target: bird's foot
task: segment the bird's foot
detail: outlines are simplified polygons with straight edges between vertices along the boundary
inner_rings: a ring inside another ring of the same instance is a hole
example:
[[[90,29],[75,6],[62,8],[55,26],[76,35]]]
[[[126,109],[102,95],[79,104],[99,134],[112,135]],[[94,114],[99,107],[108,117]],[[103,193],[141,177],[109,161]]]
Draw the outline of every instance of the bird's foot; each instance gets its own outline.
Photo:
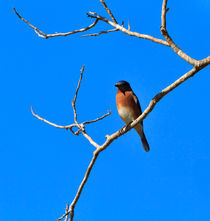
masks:
[[[131,122],[129,123],[122,128],[121,127],[120,132],[122,135],[124,131],[130,128],[130,124],[133,122]]]

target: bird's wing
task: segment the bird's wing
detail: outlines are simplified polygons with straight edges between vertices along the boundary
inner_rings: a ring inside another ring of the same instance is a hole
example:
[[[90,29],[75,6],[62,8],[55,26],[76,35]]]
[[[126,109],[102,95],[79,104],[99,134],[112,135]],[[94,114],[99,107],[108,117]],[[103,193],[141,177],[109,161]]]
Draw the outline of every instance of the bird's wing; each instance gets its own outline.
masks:
[[[133,96],[134,100],[137,105],[138,109],[140,110],[140,114],[142,114],[142,112],[139,100],[138,99],[134,92],[133,91]],[[141,122],[142,124],[143,127],[143,121]]]

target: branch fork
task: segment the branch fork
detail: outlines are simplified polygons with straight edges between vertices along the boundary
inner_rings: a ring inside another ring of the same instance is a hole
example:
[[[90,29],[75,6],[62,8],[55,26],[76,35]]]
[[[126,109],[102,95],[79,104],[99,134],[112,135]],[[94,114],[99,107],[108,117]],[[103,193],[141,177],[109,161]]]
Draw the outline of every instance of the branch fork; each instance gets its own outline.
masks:
[[[75,123],[68,125],[64,126],[60,125],[58,125],[47,120],[34,113],[33,109],[31,106],[31,111],[33,116],[42,121],[48,124],[57,128],[65,129],[67,130],[69,129],[74,135],[78,135],[81,133],[89,140],[92,145],[94,143],[94,145],[97,149],[99,145],[95,143],[90,136],[86,133],[85,129],[85,125],[88,124],[94,123],[103,119],[111,114],[111,111],[108,111],[107,113],[100,117],[93,120],[87,121],[80,123],[79,124],[77,120],[76,103],[78,93],[83,75],[84,69],[84,64],[81,70],[80,78],[77,86],[74,99],[72,100],[72,104],[74,115],[74,121]],[[78,129],[79,130],[75,131],[72,129],[74,128],[77,127]]]

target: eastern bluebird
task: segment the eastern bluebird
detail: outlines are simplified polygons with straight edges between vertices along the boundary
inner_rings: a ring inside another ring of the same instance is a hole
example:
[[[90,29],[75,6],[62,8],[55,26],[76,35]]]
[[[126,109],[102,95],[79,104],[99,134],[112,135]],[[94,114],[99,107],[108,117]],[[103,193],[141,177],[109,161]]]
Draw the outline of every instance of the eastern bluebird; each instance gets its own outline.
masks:
[[[120,81],[115,84],[115,86],[117,89],[116,102],[119,115],[120,115],[120,117],[126,125],[127,125],[133,121],[137,118],[142,114],[142,112],[139,101],[137,97],[132,90],[129,83],[125,81]],[[145,151],[148,152],[149,150],[150,149],[143,130],[143,121],[142,121],[133,128],[137,131],[137,132],[141,138],[142,144]]]

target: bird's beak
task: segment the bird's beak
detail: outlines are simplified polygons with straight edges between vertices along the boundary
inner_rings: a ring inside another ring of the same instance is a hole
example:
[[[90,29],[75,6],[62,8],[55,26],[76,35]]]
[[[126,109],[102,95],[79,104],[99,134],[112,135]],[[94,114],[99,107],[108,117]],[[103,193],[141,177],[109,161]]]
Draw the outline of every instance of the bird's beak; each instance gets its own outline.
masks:
[[[115,87],[118,87],[118,84],[116,82]]]

